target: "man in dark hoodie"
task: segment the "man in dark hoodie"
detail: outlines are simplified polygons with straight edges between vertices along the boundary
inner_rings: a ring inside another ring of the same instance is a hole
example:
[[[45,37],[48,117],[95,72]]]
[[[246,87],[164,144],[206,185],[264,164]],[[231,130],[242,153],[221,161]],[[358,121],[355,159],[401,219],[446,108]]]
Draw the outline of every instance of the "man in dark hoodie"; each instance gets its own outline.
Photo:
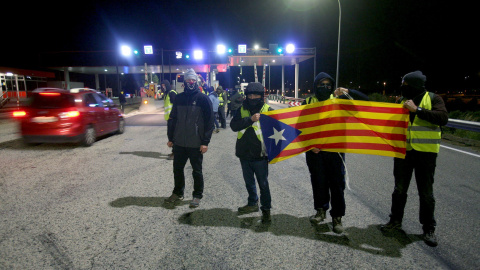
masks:
[[[240,108],[235,112],[230,124],[231,128],[234,132],[238,132],[236,146],[236,155],[240,160],[244,179],[248,195],[248,204],[237,209],[240,214],[245,214],[259,211],[258,200],[256,186],[255,175],[260,191],[260,199],[262,214],[262,223],[267,224],[271,222],[270,210],[271,208],[271,198],[268,181],[268,160],[265,147],[263,140],[259,123],[260,113],[272,110],[269,105],[264,103],[264,89],[262,84],[250,82],[247,87],[245,93],[247,97]]]
[[[162,90],[164,93],[164,118],[167,122],[168,121],[174,104],[177,93],[175,90],[171,89],[171,86],[168,80],[163,80],[161,84]],[[173,148],[172,149],[172,153],[168,155],[167,160],[172,160],[174,159]]]
[[[310,172],[314,203],[314,207],[317,211],[315,215],[310,217],[310,222],[315,226],[320,224],[326,217],[326,211],[331,207],[330,214],[332,218],[333,230],[336,234],[344,231],[341,220],[345,213],[346,206],[344,197],[345,181],[345,169],[344,165],[345,155],[344,153],[327,152],[317,148],[314,148],[306,152],[306,162]],[[320,102],[330,99],[338,98],[347,99],[350,95],[353,99],[368,100],[367,96],[360,92],[355,90],[343,88],[334,89],[335,81],[331,76],[321,71],[315,78],[313,86],[315,95],[306,99],[302,105]]]
[[[398,158],[394,158],[394,171],[395,185],[392,197],[391,213],[389,222],[381,227],[382,231],[388,232],[394,230],[400,230],[407,198],[407,194],[411,179],[414,171],[420,202],[420,222],[423,226],[423,235],[425,243],[430,246],[437,246],[438,244],[434,231],[435,231],[436,223],[434,216],[435,200],[433,193],[434,176],[436,164],[436,159],[440,148],[441,136],[441,131],[440,127],[448,123],[448,114],[443,99],[439,96],[425,90],[425,86],[426,76],[420,71],[415,71],[407,74],[403,77],[402,84],[400,88],[403,98],[400,102],[410,111],[410,120],[407,133],[407,148],[405,159]]]
[[[167,147],[173,147],[174,157],[173,163],[174,183],[175,185],[171,196],[165,200],[166,204],[174,205],[183,199],[185,184],[185,179],[184,170],[187,160],[189,160],[193,170],[192,174],[194,181],[193,199],[190,203],[190,208],[194,208],[198,207],[203,195],[204,182],[202,170],[203,154],[207,152],[214,127],[213,111],[212,104],[207,95],[200,93],[197,75],[193,69],[188,69],[185,74],[185,83],[184,92],[177,95],[168,122],[168,128],[167,133],[169,141]]]

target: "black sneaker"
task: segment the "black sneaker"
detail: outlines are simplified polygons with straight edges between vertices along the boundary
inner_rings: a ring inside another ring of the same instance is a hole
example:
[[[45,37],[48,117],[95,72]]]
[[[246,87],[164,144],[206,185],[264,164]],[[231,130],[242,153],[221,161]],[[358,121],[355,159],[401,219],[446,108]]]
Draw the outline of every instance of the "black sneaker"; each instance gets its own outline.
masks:
[[[261,220],[263,224],[269,224],[271,223],[271,219],[270,210],[262,210],[262,216]]]
[[[249,206],[251,205],[246,205],[242,207],[240,207],[238,208],[238,212],[241,214],[246,214],[256,212],[260,211],[259,210],[258,203],[257,205]]]
[[[326,217],[326,211],[322,208],[317,210],[317,213],[309,218],[310,222],[314,225],[318,225],[319,223],[324,221]]]
[[[425,232],[423,235],[424,241],[428,246],[435,247],[439,244],[438,243],[437,239],[433,230],[432,230]]]
[[[175,204],[181,202],[183,200],[183,196],[179,196],[176,194],[172,193],[172,195],[168,198],[164,200],[164,203],[167,204]]]
[[[342,225],[342,220],[341,222],[342,217],[332,217],[333,232],[340,234],[344,232],[344,229]]]
[[[381,231],[385,232],[389,232],[397,230],[401,230],[402,229],[402,225],[401,222],[393,220],[391,220],[386,224],[385,224],[380,227]]]

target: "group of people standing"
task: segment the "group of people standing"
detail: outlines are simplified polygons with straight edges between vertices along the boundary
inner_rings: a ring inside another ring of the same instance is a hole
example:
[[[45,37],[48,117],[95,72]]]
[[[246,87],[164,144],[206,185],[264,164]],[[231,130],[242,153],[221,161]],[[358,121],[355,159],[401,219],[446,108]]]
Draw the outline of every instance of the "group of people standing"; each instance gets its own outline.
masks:
[[[194,184],[190,208],[198,207],[203,196],[204,181],[202,171],[203,154],[207,153],[212,133],[226,127],[225,105],[230,100],[229,112],[233,117],[230,124],[232,131],[237,132],[235,154],[239,159],[248,196],[246,205],[238,208],[239,215],[262,211],[261,221],[265,224],[271,223],[271,197],[268,180],[268,160],[259,122],[260,114],[273,109],[264,102],[264,86],[259,83],[249,83],[245,90],[246,99],[237,92],[228,97],[220,86],[209,95],[202,94],[199,90],[196,73],[190,69],[185,74],[185,87],[183,93],[176,95],[172,108],[166,118],[168,122],[168,147],[173,147],[174,188],[171,196],[165,200],[166,204],[174,205],[184,199],[185,180],[184,168],[188,159],[192,165]],[[420,222],[423,226],[424,242],[431,246],[438,245],[435,233],[436,222],[434,216],[435,201],[433,191],[435,166],[441,138],[440,126],[447,124],[448,116],[442,97],[425,90],[426,77],[419,70],[407,74],[403,77],[400,89],[403,97],[400,101],[410,113],[410,120],[407,133],[407,150],[405,159],[394,158],[394,188],[389,222],[381,227],[382,232],[390,232],[401,229],[408,188],[414,171],[420,200]],[[344,195],[345,185],[345,153],[326,152],[317,148],[313,148],[306,152],[306,163],[309,170],[313,194],[315,214],[309,218],[312,225],[317,226],[325,220],[328,209],[332,220],[333,232],[340,234],[344,232],[342,221],[346,208]],[[369,100],[366,95],[356,90],[339,87],[335,89],[335,81],[328,73],[320,72],[314,80],[314,95],[306,99],[303,104],[310,104],[336,98],[362,100]],[[219,116],[220,124],[216,123],[216,112]],[[260,191],[260,197],[257,192],[257,183]]]

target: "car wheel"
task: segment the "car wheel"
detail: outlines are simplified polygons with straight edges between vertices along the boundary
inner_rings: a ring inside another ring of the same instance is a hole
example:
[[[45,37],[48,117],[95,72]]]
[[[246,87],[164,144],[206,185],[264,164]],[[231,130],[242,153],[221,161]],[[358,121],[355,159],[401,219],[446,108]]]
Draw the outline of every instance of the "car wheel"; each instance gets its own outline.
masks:
[[[94,127],[91,125],[89,125],[86,130],[82,141],[82,145],[87,147],[92,145],[95,141],[96,139],[96,135]]]
[[[120,119],[118,125],[117,135],[118,134],[123,134],[125,130],[125,121],[124,119]]]

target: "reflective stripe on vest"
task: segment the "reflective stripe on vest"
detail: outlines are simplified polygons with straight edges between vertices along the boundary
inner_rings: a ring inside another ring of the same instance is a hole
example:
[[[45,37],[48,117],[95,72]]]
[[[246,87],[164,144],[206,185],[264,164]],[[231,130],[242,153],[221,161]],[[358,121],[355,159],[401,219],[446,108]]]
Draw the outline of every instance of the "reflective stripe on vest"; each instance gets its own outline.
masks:
[[[406,147],[407,151],[414,149],[418,151],[438,153],[440,148],[441,136],[441,131],[440,126],[431,123],[416,116],[413,122],[413,124],[409,122],[407,133],[407,145]],[[419,106],[427,110],[431,110],[432,106],[431,101],[433,93],[426,92]]]
[[[250,126],[244,129],[239,131],[237,135],[237,140],[241,139],[248,128],[253,128],[257,137],[257,139],[261,142],[262,148],[262,156],[266,156],[266,149],[264,144],[263,141],[262,133],[260,125],[260,121],[256,121]],[[245,110],[242,105],[240,110],[242,118],[249,117],[251,116],[249,110]],[[260,111],[260,113],[267,112],[270,107],[269,105],[265,104],[264,104]]]
[[[223,93],[219,95],[218,96],[219,102],[219,106],[224,106],[224,104]]]
[[[178,93],[174,90],[170,90],[165,96],[164,103],[164,119],[168,121],[169,117],[170,114],[173,107],[173,103],[170,102],[170,98],[169,94],[170,92],[174,92],[176,94]]]

